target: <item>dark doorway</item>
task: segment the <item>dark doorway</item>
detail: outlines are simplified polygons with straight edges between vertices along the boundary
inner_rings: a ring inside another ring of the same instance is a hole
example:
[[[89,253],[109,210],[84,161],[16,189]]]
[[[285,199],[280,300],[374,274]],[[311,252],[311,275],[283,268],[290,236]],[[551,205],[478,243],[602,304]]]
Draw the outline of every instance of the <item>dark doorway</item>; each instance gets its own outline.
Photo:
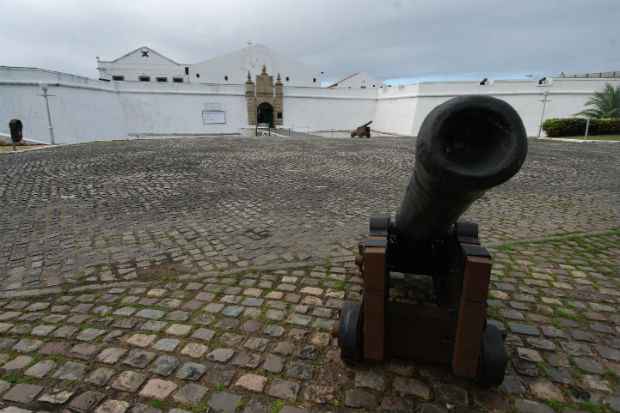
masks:
[[[266,102],[264,102],[257,106],[257,122],[260,126],[260,124],[268,124],[270,128],[273,127],[273,109],[272,105]]]

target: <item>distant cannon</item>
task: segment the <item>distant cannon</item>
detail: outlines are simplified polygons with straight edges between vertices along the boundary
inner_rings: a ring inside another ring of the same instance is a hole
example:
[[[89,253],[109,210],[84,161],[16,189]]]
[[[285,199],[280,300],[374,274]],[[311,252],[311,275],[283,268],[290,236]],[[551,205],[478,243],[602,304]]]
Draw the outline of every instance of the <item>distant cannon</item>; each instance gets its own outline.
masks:
[[[351,138],[357,137],[362,138],[370,138],[371,136],[370,129],[369,125],[373,123],[370,121],[365,124],[358,127],[356,129],[351,132]]]
[[[15,151],[15,146],[21,143],[23,139],[23,125],[20,119],[11,119],[9,122],[9,127],[12,143],[13,141],[13,151]]]
[[[341,356],[347,362],[365,360],[382,361],[391,357],[449,364],[456,376],[477,379],[481,385],[492,386],[502,384],[508,359],[500,330],[487,322],[486,303],[491,275],[491,256],[479,242],[477,224],[457,221],[470,205],[489,189],[508,180],[520,170],[527,153],[527,140],[524,126],[517,112],[506,102],[488,96],[465,96],[451,99],[432,110],[423,122],[417,139],[415,169],[408,183],[399,211],[395,217],[388,215],[371,216],[369,226],[369,237],[359,244],[359,255],[356,262],[360,268],[364,284],[363,303],[346,302],[342,308],[338,333]],[[392,272],[402,273],[398,276],[407,289],[404,296],[390,298],[390,289],[396,282],[389,277]]]

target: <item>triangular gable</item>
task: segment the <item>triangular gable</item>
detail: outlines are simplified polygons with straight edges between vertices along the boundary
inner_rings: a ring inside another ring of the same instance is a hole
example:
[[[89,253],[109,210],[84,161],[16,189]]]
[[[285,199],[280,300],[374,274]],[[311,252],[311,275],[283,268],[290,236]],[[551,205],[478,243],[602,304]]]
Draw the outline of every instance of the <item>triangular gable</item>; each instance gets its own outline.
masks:
[[[144,50],[148,50],[149,53],[165,60],[175,65],[179,65],[179,63],[165,56],[151,48],[146,46],[142,46],[135,49],[127,53],[126,54],[111,61],[101,61],[108,63],[116,63],[126,58],[136,54],[140,54]]]

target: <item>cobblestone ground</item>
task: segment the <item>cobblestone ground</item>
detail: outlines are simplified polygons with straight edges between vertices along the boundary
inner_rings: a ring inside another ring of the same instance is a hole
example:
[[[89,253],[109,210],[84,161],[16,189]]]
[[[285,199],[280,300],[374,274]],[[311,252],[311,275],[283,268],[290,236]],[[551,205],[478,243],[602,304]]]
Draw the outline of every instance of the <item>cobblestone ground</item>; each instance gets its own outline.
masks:
[[[481,236],[495,256],[489,313],[494,322],[506,331],[511,362],[503,387],[488,391],[450,375],[448,369],[401,361],[351,368],[340,363],[337,345],[330,333],[344,299],[360,299],[361,283],[352,261],[356,243],[364,237],[369,213],[395,211],[413,163],[413,144],[410,140],[386,138],[371,140],[215,139],[206,138],[99,143],[69,146],[0,157],[0,202],[0,231],[0,412],[46,411],[109,412],[248,412],[413,411],[620,412],[619,244],[620,184],[618,180],[620,145],[532,142],[524,170],[512,181],[488,193],[467,214],[481,224]]]

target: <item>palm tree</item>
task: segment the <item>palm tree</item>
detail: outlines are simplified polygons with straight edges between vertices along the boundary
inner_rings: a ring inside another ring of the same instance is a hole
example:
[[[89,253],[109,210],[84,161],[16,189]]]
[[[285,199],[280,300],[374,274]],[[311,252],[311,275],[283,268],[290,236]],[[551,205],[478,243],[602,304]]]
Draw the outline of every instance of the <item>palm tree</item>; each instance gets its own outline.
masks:
[[[608,82],[602,92],[595,92],[593,96],[586,102],[586,107],[590,106],[592,107],[575,114],[578,116],[583,116],[589,118],[599,119],[608,118],[616,118],[620,117],[620,86],[615,88],[610,84]]]

